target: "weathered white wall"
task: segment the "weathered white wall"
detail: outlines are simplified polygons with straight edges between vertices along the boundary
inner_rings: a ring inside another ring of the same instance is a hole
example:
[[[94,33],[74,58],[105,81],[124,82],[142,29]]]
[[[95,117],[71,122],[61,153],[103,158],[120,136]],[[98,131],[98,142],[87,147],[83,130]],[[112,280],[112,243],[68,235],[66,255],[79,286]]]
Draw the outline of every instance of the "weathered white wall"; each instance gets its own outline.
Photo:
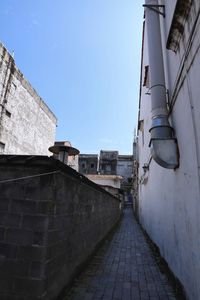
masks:
[[[86,177],[97,184],[105,186],[110,186],[117,189],[120,189],[121,185],[122,178],[121,176],[113,175],[103,175],[87,174]]]
[[[0,112],[0,152],[7,154],[26,154],[49,155],[48,147],[53,145],[55,140],[56,118],[43,101],[17,68],[13,59],[3,46],[0,43],[0,103],[1,107]]]
[[[144,120],[144,129],[139,130],[139,201],[139,215],[141,222],[150,236],[159,247],[162,255],[165,259],[174,273],[179,279],[183,285],[189,299],[195,300],[200,299],[200,287],[199,283],[200,273],[200,180],[199,172],[200,168],[200,102],[199,100],[200,88],[199,74],[200,66],[200,31],[198,30],[200,23],[198,20],[194,34],[194,39],[188,57],[184,60],[185,51],[198,9],[199,5],[199,1],[195,1],[196,8],[192,8],[189,18],[186,23],[184,35],[180,43],[180,48],[176,54],[171,51],[165,49],[168,32],[173,13],[170,6],[170,2],[165,1],[166,9],[166,20],[161,19],[161,25],[167,25],[161,30],[167,34],[163,37],[163,53],[168,65],[164,67],[168,69],[170,95],[174,95],[174,91],[178,87],[177,94],[174,98],[175,102],[172,113],[170,117],[177,137],[180,153],[180,167],[175,170],[164,169],[151,160],[149,144],[150,137],[148,131],[151,125],[151,104],[150,96],[145,95],[147,88],[142,86],[142,92],[140,108],[140,120]],[[145,35],[144,43],[143,72],[145,64],[148,66],[147,40]],[[142,167],[145,163],[149,163],[149,170],[145,174]],[[180,80],[176,80],[180,74]],[[181,73],[181,66],[183,66]]]
[[[74,156],[69,156],[68,159],[68,165],[72,168],[78,172],[79,167],[78,164],[78,155]]]
[[[126,180],[132,177],[133,171],[133,158],[132,156],[120,155],[118,156],[117,165],[117,175],[119,175],[123,177],[125,181]]]

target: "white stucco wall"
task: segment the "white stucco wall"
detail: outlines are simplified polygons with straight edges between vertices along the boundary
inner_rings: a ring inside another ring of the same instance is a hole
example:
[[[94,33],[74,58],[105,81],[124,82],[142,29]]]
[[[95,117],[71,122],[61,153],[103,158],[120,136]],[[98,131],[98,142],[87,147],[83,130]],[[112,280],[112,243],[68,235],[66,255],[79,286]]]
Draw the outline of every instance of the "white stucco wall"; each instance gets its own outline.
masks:
[[[50,155],[48,148],[53,145],[55,140],[56,118],[44,102],[38,95],[16,66],[14,61],[11,56],[4,47],[0,43],[0,105],[1,103],[0,112],[0,142],[6,145],[4,147],[0,146],[0,152],[7,154],[22,154],[45,155]]]
[[[117,175],[118,175],[122,176],[124,180],[128,180],[127,179],[132,177],[133,171],[133,160],[132,156],[128,157],[126,156],[120,155],[118,156],[117,167]]]
[[[200,65],[200,54],[199,50],[200,34],[199,30],[195,30],[194,38],[189,55],[186,59],[181,74],[180,72],[189,37],[197,12],[198,1],[195,1],[197,7],[192,9],[189,18],[185,25],[185,33],[180,43],[180,48],[177,53],[167,50],[163,47],[164,55],[167,59],[169,76],[170,82],[168,88],[170,88],[170,95],[174,95],[174,91],[178,87],[177,97],[174,97],[175,102],[172,113],[171,118],[178,142],[180,154],[180,165],[178,169],[174,170],[170,170],[162,168],[151,159],[148,170],[145,175],[142,166],[149,162],[150,154],[150,149],[148,146],[150,138],[149,131],[151,124],[151,103],[150,96],[145,95],[147,88],[142,86],[142,94],[140,108],[140,120],[144,120],[144,131],[139,130],[139,192],[139,215],[141,222],[154,242],[159,246],[162,255],[175,275],[182,283],[189,299],[194,300],[200,299],[200,287],[199,283],[200,273],[200,180],[199,172],[200,168],[200,103],[199,99],[200,91],[199,75]],[[170,2],[165,1],[166,9],[166,19],[161,21],[162,26],[166,20],[167,27],[162,32],[166,32],[166,36],[163,37],[163,45],[166,44],[170,21],[172,19],[173,11],[170,6]],[[144,65],[148,65],[147,40],[145,35],[144,46],[143,69],[144,71]],[[196,28],[200,26],[199,19]],[[180,79],[177,83],[177,79],[180,74]]]
[[[118,189],[120,189],[121,185],[122,178],[121,176],[111,175],[103,175],[87,174],[86,177],[97,184],[105,186],[109,186]]]

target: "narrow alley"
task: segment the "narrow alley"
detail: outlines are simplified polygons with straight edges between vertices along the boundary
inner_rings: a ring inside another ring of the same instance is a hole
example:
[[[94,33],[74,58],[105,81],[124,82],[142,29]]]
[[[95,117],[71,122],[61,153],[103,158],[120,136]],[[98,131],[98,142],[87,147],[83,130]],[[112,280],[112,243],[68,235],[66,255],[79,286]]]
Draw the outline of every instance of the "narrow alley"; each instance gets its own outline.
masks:
[[[85,270],[75,281],[73,287],[63,296],[62,300],[97,300],[99,299],[108,300],[173,300],[177,299],[173,290],[165,274],[161,273],[148,243],[139,225],[133,215],[131,208],[126,208],[121,222],[111,240],[107,241],[96,254]]]

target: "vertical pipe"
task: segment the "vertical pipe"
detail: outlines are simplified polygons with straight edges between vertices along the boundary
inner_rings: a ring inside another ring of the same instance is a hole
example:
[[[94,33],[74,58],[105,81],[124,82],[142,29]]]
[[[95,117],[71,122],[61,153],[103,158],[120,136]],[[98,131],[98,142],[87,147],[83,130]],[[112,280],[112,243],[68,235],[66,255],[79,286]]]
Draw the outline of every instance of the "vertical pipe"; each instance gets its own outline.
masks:
[[[176,140],[173,136],[173,130],[169,123],[168,118],[168,113],[166,99],[166,91],[163,60],[162,45],[160,25],[159,15],[158,0],[146,0],[145,18],[146,28],[148,43],[149,65],[150,75],[150,83],[151,99],[152,125],[150,129],[151,137],[150,143],[151,149],[151,153],[154,160],[162,167],[172,169],[178,167],[178,158],[177,154],[178,152]]]
[[[58,159],[62,162],[66,164],[68,163],[68,155],[67,151],[60,151],[58,155]]]
[[[149,65],[150,71],[150,76],[151,92],[152,114],[152,119],[159,116],[167,116],[166,95],[163,60],[162,51],[161,35],[160,28],[159,13],[149,8],[145,8],[145,18],[147,34],[148,42]],[[152,4],[159,5],[157,0],[152,1],[146,0],[146,4]]]

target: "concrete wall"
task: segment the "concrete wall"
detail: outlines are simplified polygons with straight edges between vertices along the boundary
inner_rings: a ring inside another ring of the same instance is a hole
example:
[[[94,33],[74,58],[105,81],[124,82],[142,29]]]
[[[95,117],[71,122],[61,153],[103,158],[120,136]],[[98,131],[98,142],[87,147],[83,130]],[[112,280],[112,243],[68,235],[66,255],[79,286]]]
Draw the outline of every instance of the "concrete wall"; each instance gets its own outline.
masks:
[[[35,156],[0,156],[0,265],[0,300],[7,300],[49,300],[54,299],[70,281],[80,266],[89,256],[98,244],[107,234],[120,218],[120,201],[86,178],[69,167],[52,158]]]
[[[121,176],[113,175],[103,175],[97,174],[99,175],[93,175],[89,174],[85,176],[87,177],[87,178],[99,185],[108,186],[110,186],[114,188],[119,189],[121,188],[121,184],[122,178]]]
[[[162,255],[165,259],[174,273],[183,285],[189,299],[193,300],[200,299],[200,288],[199,284],[200,270],[200,254],[199,250],[200,246],[199,238],[200,234],[200,178],[199,174],[200,166],[200,114],[200,104],[199,99],[200,91],[199,76],[200,56],[199,49],[200,33],[198,29],[200,24],[199,17],[199,1],[194,1],[188,17],[184,26],[184,31],[179,43],[179,47],[176,53],[166,49],[166,45],[169,32],[174,11],[171,9],[175,7],[169,4],[175,1],[165,1],[166,11],[166,18],[160,17],[163,46],[163,53],[165,69],[166,86],[169,90],[172,111],[170,117],[178,142],[180,154],[180,165],[178,169],[174,170],[168,170],[161,167],[154,162],[151,158],[150,149],[148,145],[150,139],[149,130],[151,126],[151,96],[144,94],[148,91],[148,87],[143,86],[144,72],[145,65],[148,65],[147,39],[146,32],[144,38],[144,42],[142,66],[142,74],[139,123],[139,189],[139,214],[140,220],[150,236],[160,249]],[[144,164],[148,164],[149,168],[145,173],[142,167]]]
[[[44,102],[38,95],[16,66],[14,60],[1,43],[0,45],[0,153],[11,154],[26,154],[49,155],[48,148],[53,145],[55,140],[56,118]]]
[[[118,155],[118,151],[110,151],[102,150],[100,151],[99,166],[99,170],[100,174],[109,175],[116,175],[117,173],[117,165]]]
[[[117,175],[119,175],[123,177],[126,182],[129,179],[127,178],[132,178],[133,172],[133,156],[131,155],[118,155],[117,168]]]

